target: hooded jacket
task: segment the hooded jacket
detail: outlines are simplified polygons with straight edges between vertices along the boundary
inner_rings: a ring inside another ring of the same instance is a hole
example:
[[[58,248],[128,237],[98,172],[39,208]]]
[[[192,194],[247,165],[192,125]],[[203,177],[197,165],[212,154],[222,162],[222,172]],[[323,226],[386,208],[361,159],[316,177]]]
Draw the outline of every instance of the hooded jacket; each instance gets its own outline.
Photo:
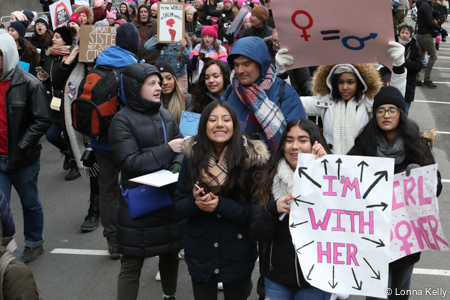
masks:
[[[234,57],[238,55],[243,55],[255,61],[259,64],[261,71],[260,76],[256,83],[258,86],[266,75],[271,63],[267,47],[264,41],[257,37],[248,37],[246,38],[240,39],[234,44],[228,57],[228,62],[232,70],[234,68],[233,63]],[[285,118],[286,123],[292,120],[306,118],[305,110],[294,88],[288,84],[285,85],[284,90],[283,99],[279,99],[280,86],[283,80],[277,77],[267,94],[268,98],[272,101],[279,107]],[[241,101],[232,84],[229,85],[220,100],[229,102],[232,105],[236,112],[240,121],[245,122],[250,108]],[[258,137],[266,142],[267,140],[266,135],[261,135]],[[246,127],[245,131],[251,134],[250,129]],[[227,90],[232,89],[231,93]]]
[[[200,210],[196,205],[191,186],[191,173],[189,167],[189,161],[194,155],[198,155],[191,139],[185,145],[186,156],[181,169],[177,186],[175,204],[177,212],[183,217],[188,218],[184,239],[185,243],[185,259],[191,276],[194,280],[207,283],[212,275],[216,275],[218,282],[228,282],[246,278],[251,276],[257,256],[256,241],[250,237],[251,197],[250,188],[240,192],[248,202],[241,203],[218,194],[219,200],[216,209],[211,213]],[[263,142],[249,140],[243,143],[247,153],[246,163],[242,170],[248,174],[245,186],[251,187],[253,183],[253,174],[257,168],[267,162],[270,154]]]
[[[183,163],[183,154],[173,152],[168,142],[174,139],[183,137],[175,119],[168,110],[160,108],[149,101],[143,99],[140,95],[140,89],[145,79],[152,74],[157,74],[162,79],[158,71],[154,66],[146,64],[133,64],[125,69],[123,76],[123,88],[127,106],[114,116],[109,131],[109,139],[115,160],[121,169],[122,185],[124,189],[136,189],[140,184],[129,181],[129,179],[164,169],[168,169],[172,163]],[[117,235],[119,251],[125,256],[138,257],[148,257],[163,254],[177,253],[182,247],[182,239],[185,222],[175,212],[172,205],[136,219],[131,219],[128,206],[120,193],[117,217]],[[168,187],[173,198],[174,185]],[[166,143],[165,139],[165,132],[168,138]],[[164,121],[164,130],[162,120]]]
[[[332,85],[332,77],[338,65],[328,65],[326,66],[319,66],[313,77],[313,85],[312,92],[315,96],[309,96],[301,97],[301,101],[308,116],[321,116],[323,123],[323,135],[331,150],[333,150],[333,137],[334,109],[336,105],[336,101],[331,99]],[[364,91],[361,98],[357,103],[356,120],[356,128],[358,133],[367,123],[372,115],[372,110],[373,100],[375,96],[380,90],[382,83],[379,75],[373,64],[348,64],[354,71],[356,76],[362,83],[364,87]],[[406,80],[406,73],[403,66],[394,68],[391,79],[391,86],[397,87],[403,96],[405,94]]]
[[[159,59],[159,51],[149,51],[144,47],[145,43],[149,39],[157,34],[157,24],[156,20],[153,20],[150,13],[150,10],[147,5],[144,4],[139,7],[136,18],[132,23],[135,25],[139,32],[141,40],[141,43],[137,51],[137,55],[140,60],[145,60],[146,63],[153,64]],[[140,12],[142,8],[147,8],[149,13],[147,22],[141,22],[140,16]]]
[[[441,31],[441,26],[435,23],[433,16],[433,10],[432,4],[425,0],[417,0],[416,5],[418,10],[417,21],[418,30],[417,28],[417,34],[425,34],[430,33],[434,38],[436,35],[436,31]]]
[[[44,87],[38,79],[22,69],[18,64],[19,59],[16,45],[13,38],[7,34],[0,34],[0,48],[3,54],[3,70],[0,78],[0,82],[11,81],[5,95],[0,95],[0,97],[5,97],[5,102],[7,126],[7,144],[9,160],[9,168],[13,169],[32,164],[40,157],[40,151],[41,147],[39,140],[49,128],[51,124],[50,117],[50,104]]]
[[[87,21],[86,25],[92,25],[94,21],[94,15],[92,9],[90,7],[82,5],[84,6],[78,6],[74,13],[74,14],[81,15],[79,14],[83,11],[86,11],[88,15],[87,17]]]
[[[129,7],[130,7],[127,1],[122,1],[119,6],[119,13],[124,16],[127,20],[127,22],[130,22],[131,21],[131,17],[129,11]],[[124,13],[121,12],[120,8],[122,4],[126,5],[126,12]]]

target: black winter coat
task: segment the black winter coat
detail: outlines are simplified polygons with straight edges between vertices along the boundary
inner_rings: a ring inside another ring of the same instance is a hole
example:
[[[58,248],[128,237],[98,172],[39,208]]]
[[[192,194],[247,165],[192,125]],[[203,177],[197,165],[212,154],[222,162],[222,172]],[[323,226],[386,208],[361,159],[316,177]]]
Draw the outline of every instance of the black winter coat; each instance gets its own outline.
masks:
[[[51,125],[50,114],[50,107],[47,95],[44,88],[41,83],[37,78],[26,72],[20,67],[16,67],[9,87],[6,93],[5,101],[7,124],[7,135],[9,163],[9,168],[13,169],[29,165],[35,162],[40,156],[41,145],[39,144],[39,140],[45,133]]]
[[[254,36],[259,37],[263,39],[266,37],[272,36],[273,29],[268,26],[267,22],[265,23],[264,23],[262,27],[258,28],[253,27],[245,28],[240,35],[239,38],[243,38],[249,36]]]
[[[247,189],[241,192],[248,201],[243,203],[225,197],[220,194],[218,204],[215,210],[211,213],[200,210],[196,204],[191,185],[191,175],[188,158],[186,158],[181,169],[176,192],[175,204],[177,212],[183,217],[188,218],[184,239],[185,249],[185,259],[191,276],[194,280],[207,283],[212,275],[216,275],[219,282],[228,282],[246,278],[251,276],[257,256],[256,240],[250,238],[251,195],[250,190],[254,180],[252,175],[258,165],[249,165],[243,170],[248,176]],[[259,145],[251,156],[266,156],[265,160],[260,158],[255,160],[259,164],[264,163],[269,155],[262,141],[247,141]]]
[[[418,9],[418,19],[417,23],[418,27],[417,34],[425,34],[430,33],[434,37],[436,37],[436,31],[440,31],[441,30],[441,26],[435,23],[433,16],[433,12],[434,10],[431,4],[425,0],[419,0],[415,3]]]
[[[405,65],[404,65],[407,70],[407,79],[405,97],[405,101],[408,102],[414,101],[415,94],[416,80],[416,74],[420,72],[422,67],[422,58],[419,47],[416,40],[412,37],[412,41],[405,46]]]
[[[136,74],[133,70],[134,64],[126,69],[123,78],[124,88],[127,106],[115,115],[109,130],[109,139],[114,156],[122,171],[122,185],[124,189],[132,189],[141,185],[130,181],[129,179],[164,169],[168,169],[172,163],[182,163],[183,154],[173,152],[168,142],[174,139],[182,137],[175,119],[169,111],[162,108],[155,110],[149,107],[147,101],[141,98],[139,92],[141,86],[148,74]],[[127,205],[122,195],[119,195],[119,204],[117,220],[117,235],[119,251],[125,256],[138,257],[149,257],[162,254],[177,253],[182,247],[182,238],[185,222],[175,213],[173,205],[136,219],[131,219]],[[168,141],[165,143],[161,117],[164,121]]]

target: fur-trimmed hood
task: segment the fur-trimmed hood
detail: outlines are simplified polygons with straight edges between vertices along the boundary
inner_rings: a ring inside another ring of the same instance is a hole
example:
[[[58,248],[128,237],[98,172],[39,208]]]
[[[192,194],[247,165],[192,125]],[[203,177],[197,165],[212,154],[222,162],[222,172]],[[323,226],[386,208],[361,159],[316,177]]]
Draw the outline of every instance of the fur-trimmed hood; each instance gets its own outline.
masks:
[[[354,69],[357,76],[361,81],[365,88],[364,91],[366,95],[369,99],[374,99],[375,95],[378,93],[382,86],[382,82],[379,74],[373,64],[343,64],[349,66]],[[331,83],[331,79],[333,75],[335,70],[339,65],[323,65],[318,67],[317,71],[313,74],[312,89],[312,93],[318,95],[324,96],[331,93],[332,89]]]
[[[250,140],[243,136],[244,142],[244,146],[246,149],[248,156],[246,159],[246,167],[249,168],[255,166],[260,166],[266,163],[270,157],[270,154],[265,143],[259,140]],[[185,141],[184,146],[184,153],[188,159],[191,159],[194,153],[193,147],[196,143],[194,137]]]
[[[93,23],[94,17],[92,9],[90,7],[83,5],[84,6],[79,6],[75,11],[74,13],[78,15],[81,13],[79,12],[86,11],[88,14],[87,25],[92,25]]]
[[[272,193],[275,200],[276,200],[292,192],[293,188],[294,178],[294,172],[291,168],[289,164],[284,157],[278,162],[277,172],[273,180],[272,189]]]
[[[439,136],[437,132],[433,129],[428,129],[430,130],[423,131],[421,132],[421,136],[428,144],[430,148],[433,148],[437,143],[439,139]]]

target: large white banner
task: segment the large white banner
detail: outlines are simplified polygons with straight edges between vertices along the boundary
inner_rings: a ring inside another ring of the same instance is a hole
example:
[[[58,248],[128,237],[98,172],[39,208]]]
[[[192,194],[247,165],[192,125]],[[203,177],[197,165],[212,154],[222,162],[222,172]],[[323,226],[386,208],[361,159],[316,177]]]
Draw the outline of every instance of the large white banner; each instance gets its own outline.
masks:
[[[397,260],[405,256],[425,250],[433,250],[440,251],[449,250],[449,244],[443,233],[439,215],[439,207],[436,195],[437,183],[437,164],[411,170],[410,176],[406,176],[405,172],[394,175],[394,191],[392,203],[392,223],[391,232],[390,255],[391,261]]]
[[[293,241],[305,279],[312,285],[324,291],[386,298],[385,291],[388,285],[389,243],[391,223],[391,203],[393,192],[393,182],[394,160],[389,158],[382,158],[334,155],[328,155],[316,160],[312,154],[299,154],[297,168],[295,172],[293,194],[296,198],[291,202],[290,229]]]

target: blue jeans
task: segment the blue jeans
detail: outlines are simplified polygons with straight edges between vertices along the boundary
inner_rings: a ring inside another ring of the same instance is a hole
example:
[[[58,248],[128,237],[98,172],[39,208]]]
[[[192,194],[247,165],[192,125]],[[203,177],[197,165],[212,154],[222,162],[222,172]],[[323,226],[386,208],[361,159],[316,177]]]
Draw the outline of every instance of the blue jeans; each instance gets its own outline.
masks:
[[[287,287],[281,284],[275,282],[265,277],[265,293],[266,299],[275,300],[329,300],[331,297],[331,293],[326,292],[314,287],[296,288]]]
[[[42,205],[38,196],[38,185],[37,187],[38,176],[40,169],[40,159],[30,165],[10,170],[8,167],[8,158],[5,156],[0,156],[0,190],[3,192],[9,203],[11,195],[11,185],[13,185],[19,196],[22,205],[24,226],[25,243],[27,247],[35,248],[41,245],[44,239],[43,236],[43,228],[44,218]]]
[[[411,103],[413,103],[409,101],[405,101],[406,107],[406,113],[407,117],[409,114],[409,110],[411,106]]]

